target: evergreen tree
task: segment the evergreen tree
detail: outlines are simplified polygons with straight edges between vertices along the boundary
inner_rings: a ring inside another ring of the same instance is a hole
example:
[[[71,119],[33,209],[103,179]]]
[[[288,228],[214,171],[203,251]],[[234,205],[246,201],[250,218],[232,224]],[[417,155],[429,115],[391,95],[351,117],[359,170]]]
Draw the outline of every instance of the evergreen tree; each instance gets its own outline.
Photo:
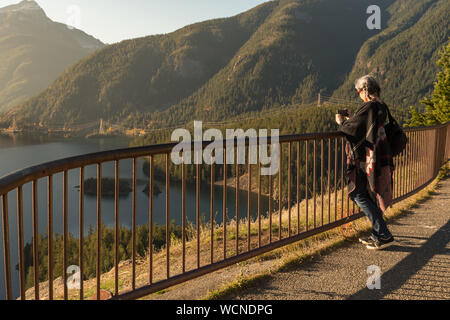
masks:
[[[408,121],[408,126],[412,127],[421,126],[429,126],[446,123],[450,121],[450,41],[443,49],[440,54],[441,57],[437,64],[442,68],[442,71],[438,74],[433,93],[431,99],[426,98],[420,102],[426,106],[424,114],[419,112],[413,107],[411,107],[412,118]]]

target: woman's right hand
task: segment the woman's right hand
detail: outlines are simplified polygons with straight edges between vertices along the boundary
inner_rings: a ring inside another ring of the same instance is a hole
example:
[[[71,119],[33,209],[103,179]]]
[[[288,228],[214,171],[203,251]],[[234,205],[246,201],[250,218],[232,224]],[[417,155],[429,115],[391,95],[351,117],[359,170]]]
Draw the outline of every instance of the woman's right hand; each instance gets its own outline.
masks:
[[[344,120],[344,117],[340,114],[336,114],[336,123],[337,121],[338,125],[341,125]]]

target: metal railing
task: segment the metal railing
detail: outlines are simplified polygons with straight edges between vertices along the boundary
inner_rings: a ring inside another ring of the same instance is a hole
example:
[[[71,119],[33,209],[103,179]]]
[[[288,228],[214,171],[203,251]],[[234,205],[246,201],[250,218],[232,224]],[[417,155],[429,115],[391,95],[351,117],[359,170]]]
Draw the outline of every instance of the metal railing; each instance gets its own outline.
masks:
[[[346,194],[344,179],[344,136],[338,132],[286,136],[280,137],[280,172],[275,176],[261,177],[261,164],[257,164],[235,165],[182,165],[177,183],[181,182],[181,196],[171,197],[171,181],[175,179],[174,166],[170,161],[170,154],[175,144],[160,145],[104,152],[60,160],[25,169],[0,179],[0,189],[2,220],[3,264],[4,292],[6,299],[21,298],[40,299],[40,289],[47,287],[44,299],[87,299],[85,272],[85,215],[96,214],[95,291],[94,299],[100,297],[102,289],[102,240],[102,168],[107,163],[114,163],[114,234],[113,299],[136,299],[195,278],[348,223],[364,216]],[[450,158],[450,125],[446,124],[433,127],[406,129],[410,142],[402,154],[394,159],[396,169],[394,173],[394,197],[397,202],[410,196],[423,188],[435,178],[442,164]],[[63,292],[58,294],[54,292],[55,246],[54,222],[56,218],[62,222],[62,269],[67,271],[69,256],[69,209],[68,188],[69,172],[76,172],[79,181],[78,214],[78,263],[82,280],[75,295],[68,287],[68,273],[62,272]],[[119,258],[120,217],[119,200],[120,162],[128,159],[132,161],[131,253],[129,254],[131,269],[130,275],[120,275]],[[136,243],[137,215],[136,185],[138,168],[137,159],[146,159],[148,183],[148,245],[145,256],[138,256]],[[31,226],[32,232],[31,257],[26,258],[24,250],[24,186],[31,183]],[[96,212],[85,212],[85,168],[95,165],[97,179]],[[47,216],[45,282],[40,278],[39,259],[39,217],[42,213]],[[202,223],[200,213],[200,197],[206,193],[200,187],[209,179],[210,220]],[[181,237],[171,244],[174,234],[170,207],[172,203],[181,203],[181,210],[177,213],[181,218]],[[154,244],[155,216],[164,217],[164,244],[157,249]],[[164,205],[162,210],[155,212],[155,182],[158,178],[164,185]],[[187,218],[186,190],[195,194],[195,215],[190,224]],[[46,184],[46,212],[38,212],[38,184]],[[242,180],[246,183],[247,208],[245,213],[239,203]],[[11,253],[17,254],[16,282],[12,279]],[[62,208],[54,208],[55,189],[61,190]],[[235,206],[230,206],[228,191],[235,187]],[[215,204],[222,202],[221,222],[215,220],[217,216]],[[62,174],[62,184],[56,187],[53,177]],[[124,277],[129,277],[129,288],[120,288]],[[222,181],[221,199],[217,195],[217,181]],[[32,273],[32,288],[26,288],[26,277],[30,278]],[[251,197],[257,193],[257,206],[253,209]],[[263,196],[269,207],[265,211],[261,205]],[[17,246],[12,248],[11,236],[17,237]],[[15,198],[15,211],[9,203],[11,198]],[[62,217],[55,217],[55,212],[61,213]],[[15,215],[15,224],[10,218]],[[204,148],[210,143],[204,142]],[[257,215],[251,215],[252,209]],[[27,259],[29,268],[25,264]]]

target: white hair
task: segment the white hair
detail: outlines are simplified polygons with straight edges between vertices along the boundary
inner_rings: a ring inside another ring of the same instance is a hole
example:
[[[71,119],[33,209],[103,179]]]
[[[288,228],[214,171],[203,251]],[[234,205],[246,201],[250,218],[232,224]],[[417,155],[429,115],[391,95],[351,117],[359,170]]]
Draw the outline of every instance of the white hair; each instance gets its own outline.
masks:
[[[355,87],[359,92],[360,90],[364,91],[367,97],[371,96],[375,96],[379,97],[381,92],[380,86],[379,85],[375,78],[369,75],[367,75],[358,79],[355,83]]]

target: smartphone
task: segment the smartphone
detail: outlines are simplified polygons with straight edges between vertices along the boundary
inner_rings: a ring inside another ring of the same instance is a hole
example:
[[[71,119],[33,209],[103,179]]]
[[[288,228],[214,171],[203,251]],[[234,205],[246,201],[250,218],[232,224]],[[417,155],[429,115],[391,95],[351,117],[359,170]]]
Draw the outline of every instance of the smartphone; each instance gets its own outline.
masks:
[[[342,110],[338,110],[338,111],[337,113],[345,117],[349,117],[350,115],[348,109],[344,109]]]

